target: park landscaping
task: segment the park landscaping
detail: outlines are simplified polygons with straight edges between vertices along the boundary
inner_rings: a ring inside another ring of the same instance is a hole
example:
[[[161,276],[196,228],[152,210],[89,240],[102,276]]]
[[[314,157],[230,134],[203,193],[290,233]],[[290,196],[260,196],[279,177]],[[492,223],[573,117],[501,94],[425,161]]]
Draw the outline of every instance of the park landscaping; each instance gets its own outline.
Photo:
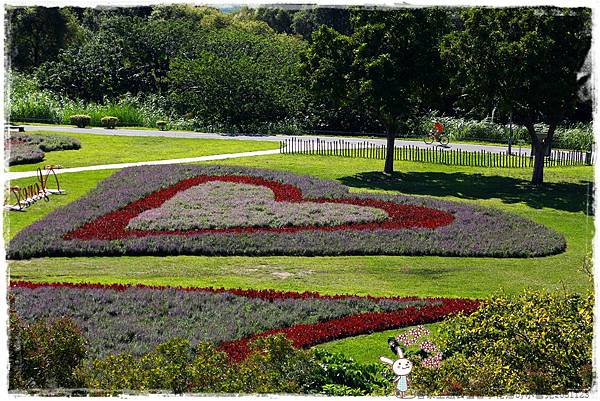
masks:
[[[105,126],[104,135],[87,134],[82,127],[67,140],[49,131],[7,142],[9,147],[35,141],[30,164],[9,167],[15,174],[10,186],[36,189],[30,176],[43,165],[103,168],[59,174],[63,192],[31,204],[22,212],[5,212],[9,298],[9,389],[17,391],[47,391],[54,395],[116,395],[129,392],[212,393],[293,393],[331,395],[388,395],[406,390],[407,381],[389,368],[391,354],[411,361],[409,395],[499,396],[521,394],[560,394],[589,391],[595,377],[592,362],[593,285],[591,251],[594,223],[590,80],[591,13],[589,9],[479,8],[361,9],[242,9],[228,12],[206,7],[167,5],[114,10],[30,7],[9,9],[11,120]],[[387,139],[386,146],[339,141],[323,147],[320,139],[300,147],[275,142],[119,136],[119,127],[128,125],[170,129],[252,134],[301,134],[307,132],[378,133]],[[531,145],[531,156],[499,155],[498,149],[394,148],[395,138],[430,135],[441,143],[443,124],[454,138]],[[197,157],[214,154],[219,161],[122,167],[114,164]],[[64,140],[64,145],[40,157],[43,145]],[[557,153],[553,146],[582,151]]]

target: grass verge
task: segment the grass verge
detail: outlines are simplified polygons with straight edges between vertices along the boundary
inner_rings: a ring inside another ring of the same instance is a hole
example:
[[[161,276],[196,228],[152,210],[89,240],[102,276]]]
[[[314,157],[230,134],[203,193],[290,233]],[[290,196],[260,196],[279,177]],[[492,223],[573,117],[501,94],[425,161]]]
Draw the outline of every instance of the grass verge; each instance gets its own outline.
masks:
[[[80,139],[82,147],[78,150],[55,151],[46,153],[44,160],[40,163],[11,166],[9,172],[31,171],[48,164],[58,164],[66,168],[106,164],[172,159],[205,156],[219,154],[248,152],[260,150],[275,149],[279,148],[279,143],[271,141],[249,141],[226,139],[205,139],[183,138],[114,136],[87,134],[78,134],[66,132],[35,131],[36,134],[62,134]]]

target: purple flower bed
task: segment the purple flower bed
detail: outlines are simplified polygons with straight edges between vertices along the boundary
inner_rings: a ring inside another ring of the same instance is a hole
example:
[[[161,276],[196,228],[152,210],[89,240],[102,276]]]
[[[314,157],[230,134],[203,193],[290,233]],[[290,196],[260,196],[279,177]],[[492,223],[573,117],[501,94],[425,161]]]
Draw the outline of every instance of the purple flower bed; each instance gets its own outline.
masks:
[[[161,207],[143,212],[130,221],[127,228],[145,230],[185,230],[211,228],[246,227],[275,227],[298,226],[328,226],[352,223],[359,223],[385,220],[388,216],[386,212],[377,208],[343,204],[306,202],[302,203],[276,202],[273,191],[266,187],[236,183],[215,181],[202,184],[181,192],[165,202]]]
[[[37,134],[13,133],[5,139],[5,150],[7,148],[8,160],[8,165],[28,164],[41,162],[44,158],[46,152],[61,150],[66,150],[81,149],[81,144],[79,139],[63,135],[49,134]]]
[[[71,317],[81,329],[89,343],[90,357],[99,357],[117,353],[131,353],[137,356],[154,349],[157,345],[174,337],[187,338],[195,345],[203,340],[218,344],[251,336],[257,333],[302,324],[313,324],[363,312],[386,312],[427,305],[436,305],[435,301],[414,299],[380,299],[360,297],[321,298],[317,297],[305,297],[270,299],[237,295],[227,292],[186,291],[174,288],[127,287],[115,289],[108,287],[43,286],[32,288],[25,286],[12,286],[9,292],[15,296],[15,308],[19,316],[27,321],[45,318]]]
[[[11,143],[7,148],[5,147],[8,158],[8,165],[10,166],[22,164],[28,164],[41,162],[44,158],[45,154],[37,145],[25,142],[26,143],[19,143]]]
[[[137,167],[124,169],[103,181],[87,195],[55,211],[18,233],[8,245],[7,256],[12,259],[48,256],[111,255],[169,255],[186,254],[209,255],[361,255],[371,254],[510,257],[533,257],[559,253],[565,250],[566,242],[562,235],[541,225],[519,216],[488,208],[422,197],[365,193],[349,194],[348,188],[336,182],[284,172],[232,166],[208,165],[165,165]],[[192,235],[167,235],[123,238],[114,240],[90,239],[64,239],[65,235],[110,212],[120,209],[161,189],[170,187],[183,180],[201,175],[228,175],[258,177],[295,186],[302,191],[304,198],[369,199],[426,207],[451,213],[454,219],[450,224],[433,229],[419,228],[354,230],[316,230],[292,232],[210,233]]]

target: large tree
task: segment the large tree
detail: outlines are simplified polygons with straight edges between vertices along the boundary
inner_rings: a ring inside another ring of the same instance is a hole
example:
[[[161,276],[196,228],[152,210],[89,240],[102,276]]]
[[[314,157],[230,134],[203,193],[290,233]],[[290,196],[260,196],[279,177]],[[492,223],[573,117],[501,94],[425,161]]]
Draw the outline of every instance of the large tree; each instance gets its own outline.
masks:
[[[329,28],[321,28],[315,34],[305,62],[306,69],[309,74],[310,88],[317,97],[333,99],[341,105],[354,102],[376,119],[386,132],[387,140],[387,152],[384,171],[390,174],[393,170],[394,143],[396,135],[410,116],[425,104],[431,104],[432,98],[440,95],[443,77],[438,47],[440,38],[446,33],[449,24],[447,12],[436,8],[385,11],[375,10],[354,10],[352,20],[354,33],[350,36],[344,36]]]
[[[512,114],[515,121],[525,126],[531,138],[535,156],[532,184],[539,185],[543,183],[544,156],[552,141],[555,130],[565,114],[573,110],[577,102],[577,94],[581,84],[576,75],[583,64],[591,42],[591,14],[589,9],[523,8],[473,8],[464,11],[464,28],[448,35],[442,43],[442,55],[455,75],[455,84],[459,86],[467,103],[475,107],[482,105],[496,105],[505,115]],[[547,124],[547,137],[537,136],[536,123]]]

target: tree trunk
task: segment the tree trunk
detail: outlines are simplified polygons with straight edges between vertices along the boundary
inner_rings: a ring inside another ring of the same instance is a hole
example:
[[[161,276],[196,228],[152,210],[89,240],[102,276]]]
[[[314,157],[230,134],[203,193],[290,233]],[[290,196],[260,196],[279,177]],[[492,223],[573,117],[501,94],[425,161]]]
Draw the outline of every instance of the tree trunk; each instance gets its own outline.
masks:
[[[543,174],[545,151],[546,146],[542,143],[538,142],[538,146],[535,146],[534,151],[534,164],[532,180],[532,185],[543,185]]]
[[[534,165],[532,179],[532,185],[543,185],[543,177],[544,161],[547,149],[552,141],[554,132],[556,127],[556,123],[551,123],[546,137],[543,141],[539,141],[534,128],[533,124],[526,124],[526,126],[530,135],[532,143],[532,152],[534,156]]]
[[[388,129],[387,134],[387,138],[386,157],[384,169],[384,173],[389,174],[393,173],[394,156],[395,142],[395,133]]]

